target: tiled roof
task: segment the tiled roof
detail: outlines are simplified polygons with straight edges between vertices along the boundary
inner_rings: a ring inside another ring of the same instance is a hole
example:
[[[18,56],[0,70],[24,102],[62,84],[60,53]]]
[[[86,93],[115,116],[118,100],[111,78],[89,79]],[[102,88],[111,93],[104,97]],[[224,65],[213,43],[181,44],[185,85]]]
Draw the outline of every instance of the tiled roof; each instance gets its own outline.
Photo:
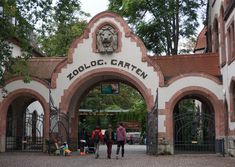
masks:
[[[160,67],[160,69],[162,72],[165,80],[169,80],[170,78],[175,77],[179,75],[190,73],[199,73],[208,74],[216,77],[220,77],[219,60],[219,58],[217,54],[213,53],[208,53],[206,54],[196,54],[167,56],[158,56],[150,57],[151,60]]]
[[[195,51],[199,50],[203,50],[207,47],[207,43],[206,38],[207,27],[205,26],[199,34],[196,42],[195,49],[194,48]]]
[[[191,73],[197,73],[208,74],[216,77],[220,77],[221,76],[219,66],[219,58],[217,54],[213,53],[208,53],[206,54],[199,54],[167,56],[156,56],[150,57],[151,61],[159,66],[163,74],[165,80],[168,80],[179,75]],[[56,57],[50,58],[46,57],[48,58],[34,58],[30,59],[28,63],[29,67],[30,75],[38,77],[38,78],[50,80],[53,72],[57,65],[66,59],[66,57],[60,58]]]
[[[28,62],[29,69],[30,75],[40,78],[45,79],[51,79],[52,74],[57,65],[61,62],[67,58],[63,57],[46,57],[42,58],[42,57],[40,58],[31,58]]]

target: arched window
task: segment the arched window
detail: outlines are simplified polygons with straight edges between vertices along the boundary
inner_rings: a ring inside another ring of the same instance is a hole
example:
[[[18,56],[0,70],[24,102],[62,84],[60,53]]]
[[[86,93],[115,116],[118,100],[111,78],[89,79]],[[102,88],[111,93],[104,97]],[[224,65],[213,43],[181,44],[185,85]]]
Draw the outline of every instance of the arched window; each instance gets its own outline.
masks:
[[[233,110],[233,115],[235,118],[235,83],[233,85],[232,92],[232,96]]]
[[[235,79],[233,79],[230,86],[230,117],[232,122],[235,122]]]
[[[228,27],[227,30],[227,39],[228,55],[228,59],[230,63],[233,61],[235,56],[234,57],[235,50],[234,46],[235,44],[235,40],[234,25],[234,21],[232,21]]]
[[[224,16],[224,10],[223,5],[220,10],[220,27],[221,31],[219,32],[221,32],[220,36],[221,44],[221,55],[220,53],[221,63],[220,63],[223,67],[224,63],[225,65],[227,61],[226,59],[225,46],[225,31]]]
[[[218,24],[218,20],[216,19],[214,20],[213,31],[213,43],[212,52],[218,53],[219,51],[219,37]]]

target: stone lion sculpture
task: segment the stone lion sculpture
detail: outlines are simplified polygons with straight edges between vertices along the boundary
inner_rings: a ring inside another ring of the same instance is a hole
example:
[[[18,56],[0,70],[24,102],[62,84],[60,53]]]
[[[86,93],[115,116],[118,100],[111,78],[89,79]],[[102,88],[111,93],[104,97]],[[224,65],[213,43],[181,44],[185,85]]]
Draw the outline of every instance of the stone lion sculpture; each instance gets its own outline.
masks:
[[[97,48],[98,52],[103,53],[113,53],[117,48],[117,33],[114,28],[108,25],[106,25],[97,31],[96,36],[97,41],[96,39]]]

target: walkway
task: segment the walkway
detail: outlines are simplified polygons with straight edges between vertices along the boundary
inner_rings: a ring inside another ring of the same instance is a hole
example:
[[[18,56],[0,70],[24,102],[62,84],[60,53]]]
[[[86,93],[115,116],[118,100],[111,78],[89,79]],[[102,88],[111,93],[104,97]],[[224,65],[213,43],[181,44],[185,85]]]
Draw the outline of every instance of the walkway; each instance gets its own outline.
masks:
[[[124,158],[115,159],[114,153],[111,160],[106,158],[106,147],[104,146],[101,147],[100,158],[95,160],[94,154],[92,154],[81,156],[75,153],[71,156],[49,156],[48,154],[40,153],[21,153],[17,152],[11,153],[0,153],[0,167],[66,167],[127,167],[235,167],[235,158],[229,157],[221,157],[223,156],[213,154],[213,155],[204,154],[198,155],[180,155],[160,156],[156,157],[154,156],[150,156],[145,154],[145,146],[135,145],[126,145],[126,153]],[[113,153],[115,152],[116,146],[113,147]]]

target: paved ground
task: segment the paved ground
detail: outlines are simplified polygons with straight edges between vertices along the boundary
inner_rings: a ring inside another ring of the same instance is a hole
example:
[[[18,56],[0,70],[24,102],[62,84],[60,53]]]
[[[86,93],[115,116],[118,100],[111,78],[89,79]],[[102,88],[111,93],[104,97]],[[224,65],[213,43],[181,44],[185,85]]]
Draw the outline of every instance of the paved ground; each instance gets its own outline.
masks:
[[[229,157],[223,157],[219,155],[212,154],[188,155],[180,155],[160,156],[156,157],[154,156],[150,156],[145,154],[145,146],[134,145],[126,145],[126,153],[124,158],[115,159],[115,154],[116,146],[114,146],[113,151],[112,159],[106,159],[106,147],[104,146],[101,147],[100,157],[99,159],[95,159],[93,154],[82,156],[78,155],[75,151],[72,156],[49,156],[48,154],[40,153],[21,153],[17,152],[11,153],[0,153],[0,167],[235,167],[235,158]]]

